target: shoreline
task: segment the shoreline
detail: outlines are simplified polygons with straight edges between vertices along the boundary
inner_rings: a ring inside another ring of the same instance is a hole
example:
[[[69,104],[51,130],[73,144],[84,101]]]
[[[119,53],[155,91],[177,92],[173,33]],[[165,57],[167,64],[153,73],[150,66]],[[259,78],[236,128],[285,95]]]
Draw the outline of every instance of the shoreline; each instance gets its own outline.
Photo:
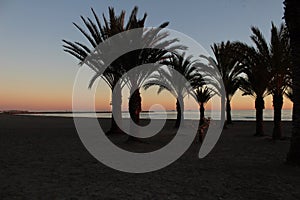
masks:
[[[97,119],[104,118],[111,118],[111,112],[107,111],[102,111],[94,113],[95,112],[87,112],[83,111],[81,112],[40,112],[6,113],[0,113],[0,114],[12,115],[35,116],[45,116],[62,117],[73,118],[73,114],[77,116],[75,117],[95,118],[94,115],[97,115]],[[142,111],[139,119],[150,119],[150,114],[153,119],[164,119],[164,115],[167,114],[167,119],[176,119],[177,111],[168,111],[167,110],[165,114],[160,111]],[[232,112],[232,121],[256,121],[255,116],[255,110],[236,110]],[[199,120],[199,115],[200,115],[199,111],[195,111],[187,110],[185,113],[185,119],[190,120]],[[292,121],[292,112],[289,110],[285,110],[282,112],[281,121],[286,122]],[[273,110],[268,110],[268,112],[264,112],[264,122],[270,122],[274,120],[273,115]],[[129,111],[122,111],[123,119],[129,119]],[[205,115],[206,117],[215,116],[217,118],[218,113],[212,114],[209,110]],[[146,114],[149,113],[149,115]]]

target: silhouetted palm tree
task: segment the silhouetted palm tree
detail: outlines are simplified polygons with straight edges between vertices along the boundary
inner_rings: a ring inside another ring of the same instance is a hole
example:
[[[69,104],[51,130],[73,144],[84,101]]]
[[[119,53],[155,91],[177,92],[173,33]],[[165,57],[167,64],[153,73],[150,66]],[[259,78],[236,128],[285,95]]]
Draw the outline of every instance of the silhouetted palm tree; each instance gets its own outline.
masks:
[[[199,106],[200,116],[200,125],[202,125],[204,121],[205,115],[205,104],[216,94],[213,90],[208,87],[204,85],[200,86],[193,85],[193,87],[196,89],[193,92],[193,96],[194,96]]]
[[[140,49],[132,51],[122,56],[118,59],[123,66],[126,72],[127,72],[135,68],[135,67],[147,64],[152,64],[153,67],[148,65],[141,70],[132,75],[128,80],[126,76],[124,80],[130,90],[132,94],[129,99],[129,112],[132,119],[134,123],[139,124],[139,120],[141,109],[141,102],[140,89],[144,84],[145,82],[156,69],[156,64],[161,61],[169,57],[169,53],[179,49],[183,50],[186,48],[181,45],[174,44],[179,40],[177,39],[168,39],[169,33],[165,31],[161,31],[161,29],[165,28],[169,23],[164,23],[157,28],[146,29],[142,32],[139,38],[136,38],[137,42],[141,42],[144,46],[148,46],[148,48]],[[132,130],[136,132],[139,130]],[[127,45],[131,45],[131,41],[130,43]],[[134,139],[131,136],[130,139]],[[130,124],[133,125],[133,123]]]
[[[198,81],[199,86],[201,87],[205,85],[221,98],[221,113],[220,120],[222,128],[226,127],[226,123],[224,127],[224,125],[225,124],[221,123],[225,121],[225,107],[226,93],[224,88],[224,82],[222,78],[222,74],[219,72],[218,68],[218,64],[216,60],[210,56],[200,55],[200,58],[203,59],[209,63],[205,64],[201,64],[199,68],[202,70],[198,70],[200,76],[199,76],[195,78],[201,81]],[[192,80],[192,83],[195,88],[195,82],[196,81]],[[197,88],[197,83],[196,86]]]
[[[145,84],[143,89],[147,89],[152,86],[159,86],[158,93],[165,89],[169,91],[176,99],[176,106],[177,116],[176,120],[175,127],[178,128],[184,119],[184,99],[189,93],[189,85],[185,85],[184,80],[177,80],[178,77],[173,74],[176,73],[172,70],[169,70],[165,68],[160,68],[157,74],[153,74]],[[195,77],[197,73],[197,60],[192,61],[192,56],[186,57],[184,53],[180,56],[178,53],[174,53],[169,58],[159,63],[169,66],[181,75],[188,81],[189,81]]]
[[[128,71],[139,65],[147,64],[152,63],[154,68],[152,70],[151,66],[145,67],[140,71],[133,73],[132,72],[130,77],[125,76],[124,81],[128,87],[130,91],[131,95],[129,99],[129,113],[133,121],[137,124],[139,124],[140,117],[140,113],[142,110],[141,103],[142,99],[140,93],[140,89],[151,76],[155,71],[154,67],[157,62],[163,58],[167,51],[163,50],[155,49],[150,49],[146,50],[144,49],[143,51],[139,50],[134,51],[124,55],[119,58],[125,62],[124,68]]]
[[[244,96],[249,94],[256,97],[257,123],[258,121],[256,134],[259,135],[262,130],[262,123],[264,103],[263,98],[271,93],[273,97],[274,115],[274,120],[273,139],[278,139],[282,138],[281,123],[281,111],[283,103],[283,96],[286,89],[290,84],[291,80],[290,67],[291,66],[290,59],[289,43],[284,25],[282,24],[279,29],[272,23],[271,36],[271,41],[269,46],[259,29],[255,27],[251,28],[253,33],[251,36],[252,41],[256,44],[256,49],[244,45],[244,52],[245,57],[244,62],[248,77],[245,80],[241,88],[245,92]]]
[[[81,18],[88,32],[81,27],[75,23],[73,23],[78,30],[83,34],[90,43],[89,48],[87,45],[77,42],[70,42],[63,39],[64,45],[64,51],[69,53],[75,57],[80,60],[80,64],[83,64],[84,60],[92,53],[94,48],[95,48],[101,43],[112,36],[127,30],[137,28],[144,24],[147,15],[145,13],[143,19],[137,19],[137,6],[132,11],[129,20],[126,25],[124,21],[125,17],[125,11],[122,11],[120,15],[118,16],[115,14],[114,9],[109,7],[109,20],[103,15],[104,25],[102,25],[97,15],[93,9],[91,9],[96,22],[95,22],[89,18],[84,18],[82,15]],[[115,90],[117,95],[112,99],[112,108],[118,115],[112,117],[111,127],[110,131],[115,132],[120,130],[115,122],[114,118],[121,119],[121,106],[122,102],[121,93],[121,86],[117,84],[119,80],[123,73],[120,63],[114,62],[105,70],[103,74],[100,74],[99,72],[103,66],[99,65],[88,65],[96,72],[94,77],[91,80],[89,87],[91,87],[95,81],[99,76],[107,83],[111,90]],[[102,58],[97,58],[100,60]]]
[[[273,139],[279,139],[283,138],[282,134],[281,119],[281,112],[283,104],[283,96],[286,90],[291,84],[291,64],[290,53],[289,40],[285,26],[282,24],[278,29],[272,22],[271,37],[271,41],[269,51],[269,57],[271,65],[271,73],[272,77],[269,86],[269,93],[273,95],[274,118]]]
[[[149,46],[150,43],[153,48],[157,47],[157,49],[146,49],[136,50],[125,54],[113,61],[103,74],[99,73],[103,67],[102,63],[106,64],[99,52],[95,53],[89,48],[81,43],[75,42],[74,43],[64,40],[64,50],[79,59],[82,63],[89,56],[94,56],[97,60],[96,65],[92,64],[88,65],[90,67],[96,72],[90,83],[90,88],[100,75],[112,89],[117,90],[117,96],[112,99],[112,105],[113,109],[117,109],[118,116],[113,116],[116,117],[121,118],[121,85],[116,84],[123,75],[131,69],[139,65],[147,63],[153,63],[161,59],[168,50],[160,50],[177,41],[177,39],[170,40],[166,40],[168,33],[159,34],[160,30],[168,25],[168,23],[164,23],[157,28],[147,29],[140,29],[137,31],[136,39],[133,43],[141,42],[142,43]],[[92,46],[94,48],[107,39],[119,33],[129,30],[139,28],[143,28],[147,16],[145,13],[142,19],[137,19],[137,13],[138,9],[136,6],[131,13],[128,23],[124,25],[125,11],[122,11],[120,15],[116,16],[113,8],[109,8],[109,22],[103,14],[104,26],[101,26],[100,21],[92,8],[92,11],[96,21],[96,24],[90,19],[81,17],[89,32],[88,33],[75,23],[74,24],[88,40]],[[137,124],[139,120],[139,114],[141,110],[141,98],[138,90],[135,90],[129,100],[129,109],[130,115]],[[134,86],[135,83],[138,89],[143,81],[138,82],[131,80],[126,82],[128,86]],[[133,45],[131,40],[126,41],[126,38],[123,38],[123,45]],[[112,119],[112,129],[114,132],[116,125],[114,119]],[[147,76],[147,70],[140,74]],[[169,49],[170,50],[178,48],[176,46]],[[140,79],[143,76],[139,76]]]
[[[289,163],[296,164],[300,165],[300,66],[300,36],[299,38],[300,32],[300,8],[298,0],[285,0],[285,11],[284,15],[285,19],[288,29],[290,38],[291,52],[293,67],[292,66],[293,82],[293,100],[294,104],[293,109],[293,123],[292,132],[291,145],[287,157],[287,162]]]
[[[251,39],[255,44],[256,48],[248,46],[247,44],[240,43],[236,43],[239,47],[240,55],[242,64],[247,77],[241,79],[241,85],[240,89],[244,92],[243,95],[249,95],[255,97],[256,119],[256,136],[264,136],[263,123],[263,110],[265,107],[264,103],[264,99],[268,94],[268,88],[271,78],[271,65],[269,56],[270,56],[268,44],[259,29],[255,27],[251,27],[252,32]]]
[[[226,112],[227,124],[231,124],[232,123],[231,112],[231,107],[230,102],[233,96],[239,87],[240,85],[240,78],[242,71],[243,73],[243,68],[240,64],[238,59],[237,56],[235,44],[228,41],[226,43],[222,42],[219,44],[213,44],[212,49],[214,53],[216,60],[216,65],[223,80],[226,94]]]

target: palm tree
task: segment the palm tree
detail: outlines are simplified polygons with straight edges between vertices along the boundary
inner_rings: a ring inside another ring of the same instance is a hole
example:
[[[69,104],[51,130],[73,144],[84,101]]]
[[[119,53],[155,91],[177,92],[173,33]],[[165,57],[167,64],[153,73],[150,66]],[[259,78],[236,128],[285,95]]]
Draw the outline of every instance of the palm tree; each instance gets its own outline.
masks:
[[[204,86],[205,85],[217,95],[221,98],[221,109],[220,124],[221,128],[227,127],[225,126],[227,125],[222,123],[225,121],[225,106],[226,94],[224,84],[222,77],[218,69],[218,64],[216,60],[210,56],[200,55],[200,58],[207,62],[207,64],[203,64],[198,67],[202,70],[198,70],[200,76],[197,76],[195,80],[194,78],[192,81],[193,86],[200,87]]]
[[[96,21],[94,21],[89,18],[84,18],[82,15],[81,18],[88,32],[81,27],[75,23],[73,23],[77,29],[81,32],[90,43],[90,47],[84,44],[77,42],[71,42],[63,39],[64,45],[64,51],[70,54],[79,60],[81,65],[83,64],[85,59],[90,56],[94,49],[101,43],[112,36],[121,32],[132,29],[137,28],[142,24],[144,24],[147,15],[145,13],[143,19],[137,19],[137,6],[132,11],[129,20],[125,26],[124,20],[125,18],[125,11],[122,11],[120,15],[118,16],[115,14],[114,9],[109,7],[109,20],[103,15],[104,24],[103,27],[97,15],[93,9],[91,9],[94,17]],[[103,66],[98,61],[96,65],[89,65],[90,68],[95,71],[95,76],[91,80],[89,87],[91,87],[99,76],[105,81],[112,91],[114,90],[118,95],[114,98],[112,98],[112,110],[116,111],[112,113],[117,113],[117,116],[112,116],[111,127],[110,132],[116,132],[120,131],[114,119],[116,118],[121,119],[121,106],[122,102],[121,93],[121,87],[117,84],[123,73],[123,71],[119,63],[115,62],[108,67],[103,74],[98,73]],[[102,58],[97,58],[100,60]]]
[[[289,41],[286,29],[283,23],[280,27],[281,28],[277,28],[272,22],[271,37],[270,50],[269,55],[271,66],[271,74],[272,76],[269,87],[269,93],[273,95],[274,117],[274,124],[273,133],[272,137],[274,140],[283,138],[282,134],[281,119],[281,112],[283,104],[283,96],[286,90],[291,84],[291,74],[290,67],[291,69],[290,52]]]
[[[293,126],[292,130],[291,145],[287,157],[287,162],[289,163],[296,164],[300,165],[300,66],[300,37],[299,39],[300,31],[300,8],[299,4],[297,0],[285,0],[285,11],[284,15],[287,26],[289,33],[290,38],[291,52],[293,67],[292,66],[293,82],[293,100],[294,104],[293,109]]]
[[[177,116],[175,124],[175,128],[178,128],[184,119],[184,98],[189,94],[189,90],[188,85],[185,85],[184,80],[179,80],[175,74],[174,70],[185,78],[188,82],[189,81],[196,76],[197,66],[197,60],[191,61],[192,56],[186,57],[184,52],[181,56],[177,53],[173,53],[169,58],[162,61],[161,64],[171,67],[173,70],[169,70],[161,67],[158,74],[153,74],[145,84],[143,89],[147,89],[152,86],[159,86],[158,93],[165,89],[169,91],[176,99],[176,106]]]
[[[278,139],[282,138],[281,123],[281,111],[283,103],[283,96],[286,89],[290,84],[291,80],[289,52],[289,43],[284,25],[282,24],[279,29],[272,23],[271,36],[271,41],[269,46],[259,29],[255,27],[251,27],[252,33],[251,38],[256,46],[256,50],[250,47],[247,47],[239,44],[240,49],[244,49],[246,57],[244,57],[244,63],[248,78],[244,82],[241,88],[245,92],[244,95],[251,95],[256,97],[257,121],[257,135],[262,135],[262,123],[264,103],[263,98],[271,93],[273,97],[274,115],[274,120],[273,139]]]
[[[149,63],[153,63],[160,59],[168,51],[166,50],[162,51],[161,49],[177,41],[177,39],[169,40],[164,40],[169,34],[165,32],[159,35],[160,30],[168,25],[168,23],[164,23],[158,27],[160,28],[155,28],[148,30],[135,31],[140,34],[134,42],[138,42],[160,48],[154,49],[143,49],[130,52],[113,61],[103,74],[99,73],[106,63],[101,57],[101,53],[97,52],[97,55],[89,48],[85,45],[74,41],[74,43],[64,40],[65,45],[63,45],[65,51],[79,59],[83,65],[83,61],[88,57],[86,56],[95,57],[96,55],[96,63],[88,65],[90,67],[96,72],[92,78],[89,87],[93,85],[96,79],[99,77],[103,78],[112,90],[117,90],[117,94],[116,97],[112,98],[112,108],[118,110],[112,113],[118,113],[118,116],[113,116],[112,121],[112,126],[111,130],[114,131],[118,128],[115,122],[114,117],[121,118],[121,86],[117,84],[121,77],[131,69],[141,64]],[[107,39],[119,33],[138,28],[143,28],[147,16],[145,13],[142,19],[137,19],[137,13],[138,9],[136,6],[132,11],[127,24],[124,23],[125,15],[125,11],[122,11],[120,15],[116,16],[113,8],[109,8],[109,22],[103,14],[104,25],[102,27],[99,19],[92,8],[92,10],[96,23],[89,18],[86,19],[81,17],[89,32],[88,34],[85,30],[76,24],[74,24],[88,40],[92,46],[94,48]],[[141,98],[138,90],[134,91],[129,101],[129,109],[130,115],[137,124],[139,120],[139,114],[141,110]],[[127,42],[129,46],[133,41],[127,41],[124,37],[122,42]],[[136,84],[137,81],[125,82],[130,85]],[[169,49],[170,50],[176,49],[178,47],[176,46]],[[148,73],[142,73],[146,78]],[[137,84],[138,88],[141,86]]]
[[[142,111],[141,104],[140,88],[144,85],[146,81],[156,70],[156,66],[160,61],[164,60],[169,57],[168,52],[172,52],[176,50],[182,50],[187,49],[181,45],[174,44],[179,40],[177,39],[168,39],[169,33],[161,30],[166,27],[169,23],[164,23],[157,28],[147,29],[143,31],[139,37],[136,42],[141,42],[144,46],[148,46],[148,48],[141,49],[135,50],[123,55],[118,59],[122,65],[125,72],[129,72],[130,70],[134,70],[135,67],[147,64],[152,64],[152,66],[143,67],[143,69],[132,74],[130,78],[125,75],[124,81],[129,88],[131,95],[129,99],[129,112],[132,119],[135,124],[139,124],[139,120],[141,109]],[[132,122],[130,127],[135,127]],[[138,132],[138,130],[132,129],[132,131]],[[128,139],[134,139],[132,136]]]
[[[151,76],[155,71],[155,65],[159,60],[163,59],[167,51],[163,50],[155,49],[149,49],[145,51],[137,50],[126,54],[119,59],[123,60],[128,62],[124,65],[124,69],[127,71],[131,70],[135,67],[140,65],[152,63],[154,65],[150,67],[143,67],[143,70],[134,71],[134,73],[130,73],[130,76],[124,76],[124,81],[128,87],[130,91],[131,97],[130,95],[128,104],[130,117],[131,117],[134,123],[139,124],[140,118],[140,113],[142,110],[141,102],[142,100],[140,93],[140,89]],[[139,132],[138,131],[131,128],[131,131]],[[131,136],[130,139],[134,139]]]
[[[251,27],[252,32],[251,39],[256,44],[256,48],[248,46],[247,44],[240,43],[236,43],[240,52],[241,61],[240,61],[244,69],[244,73],[248,76],[241,78],[241,85],[240,89],[244,92],[243,95],[249,95],[255,97],[256,121],[256,136],[264,136],[263,123],[263,110],[265,107],[264,102],[264,98],[269,94],[268,89],[269,83],[271,79],[269,56],[269,49],[265,39],[259,29],[255,27]]]
[[[230,41],[225,42],[227,43],[222,42],[219,44],[213,44],[212,49],[216,59],[216,65],[218,69],[224,83],[224,86],[226,95],[226,114],[227,124],[232,124],[231,111],[231,107],[230,102],[233,96],[239,87],[240,85],[240,78],[242,71],[243,73],[243,68],[238,61],[236,50],[235,43],[231,43]]]
[[[200,117],[200,125],[202,125],[204,121],[205,115],[205,104],[216,94],[213,90],[206,86],[202,85],[203,86],[198,86],[194,85],[195,90],[193,91],[193,95],[199,105]]]

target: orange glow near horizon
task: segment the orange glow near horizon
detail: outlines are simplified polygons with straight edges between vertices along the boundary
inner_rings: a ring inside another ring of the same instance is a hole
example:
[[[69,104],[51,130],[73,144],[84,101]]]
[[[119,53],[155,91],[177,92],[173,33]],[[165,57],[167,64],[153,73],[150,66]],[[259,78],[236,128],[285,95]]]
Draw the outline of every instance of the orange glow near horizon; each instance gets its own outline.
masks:
[[[72,111],[72,84],[67,87],[59,88],[58,90],[54,91],[47,88],[42,90],[37,86],[30,89],[20,87],[20,90],[7,90],[1,89],[0,93],[1,101],[0,110],[24,110],[37,111],[35,110],[48,111]],[[153,104],[160,104],[167,110],[176,110],[176,100],[167,90],[157,95],[157,87],[153,87],[145,91],[141,89],[142,103],[142,110],[149,110]],[[110,103],[111,99],[111,90],[102,82],[98,88],[95,96],[96,110],[105,111],[110,111],[111,107]],[[241,95],[241,91],[238,91],[232,99],[231,104],[232,110],[252,110],[256,108],[254,106],[255,98]],[[190,97],[185,97],[185,110],[199,110],[197,103]],[[122,108],[124,110],[128,110],[128,89],[123,89]],[[265,98],[265,109],[273,109],[272,102],[272,96],[270,95]],[[293,103],[285,97],[284,102],[283,109],[292,109]],[[89,110],[89,106],[82,104],[82,110]],[[207,111],[211,108],[211,101],[206,106]]]
[[[239,90],[238,90],[231,100],[231,106],[232,110],[254,110],[255,108],[255,101],[254,97],[248,96],[242,96],[242,92]],[[271,110],[273,109],[272,96],[270,95],[264,98],[265,104],[265,109]],[[285,97],[284,96],[283,104],[283,108],[281,109],[287,110],[291,110],[293,106],[293,104],[290,100]]]

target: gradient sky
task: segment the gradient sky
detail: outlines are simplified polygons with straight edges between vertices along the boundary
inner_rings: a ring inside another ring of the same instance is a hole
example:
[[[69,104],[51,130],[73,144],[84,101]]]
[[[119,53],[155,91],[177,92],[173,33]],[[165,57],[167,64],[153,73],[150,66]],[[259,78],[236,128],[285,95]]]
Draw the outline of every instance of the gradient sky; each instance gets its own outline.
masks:
[[[71,110],[72,89],[75,76],[78,69],[77,60],[62,51],[62,39],[86,42],[81,34],[71,23],[75,22],[81,24],[80,15],[91,16],[90,8],[93,7],[99,16],[103,13],[107,14],[108,6],[113,6],[118,14],[123,8],[129,14],[136,4],[139,8],[139,15],[141,18],[146,11],[148,15],[146,26],[156,26],[166,21],[170,22],[169,28],[183,33],[191,37],[199,43],[211,54],[210,45],[215,42],[230,40],[238,40],[252,44],[249,38],[251,25],[258,26],[268,40],[270,36],[271,21],[278,25],[282,22],[283,10],[282,0],[228,0],[224,1],[214,0],[194,0],[184,1],[180,0],[150,1],[143,0],[109,1],[100,0],[96,1],[77,0],[73,1],[48,1],[30,0],[26,1],[8,0],[0,0],[0,59],[1,63],[0,84],[0,110],[15,109],[38,110]],[[161,103],[168,109],[174,109],[175,100],[166,93],[157,96],[154,88],[146,92],[142,92],[143,98],[143,109],[148,110],[150,103]],[[97,108],[103,110],[109,110],[110,91],[102,82],[98,88],[97,99]],[[242,97],[239,91],[232,101],[232,109],[254,109],[254,99],[250,97]],[[266,108],[272,109],[272,99],[269,95],[266,104]],[[291,108],[292,103],[285,99],[284,106],[285,110]],[[192,102],[187,100],[187,110],[196,108]],[[124,97],[123,109],[127,108],[126,97]]]

